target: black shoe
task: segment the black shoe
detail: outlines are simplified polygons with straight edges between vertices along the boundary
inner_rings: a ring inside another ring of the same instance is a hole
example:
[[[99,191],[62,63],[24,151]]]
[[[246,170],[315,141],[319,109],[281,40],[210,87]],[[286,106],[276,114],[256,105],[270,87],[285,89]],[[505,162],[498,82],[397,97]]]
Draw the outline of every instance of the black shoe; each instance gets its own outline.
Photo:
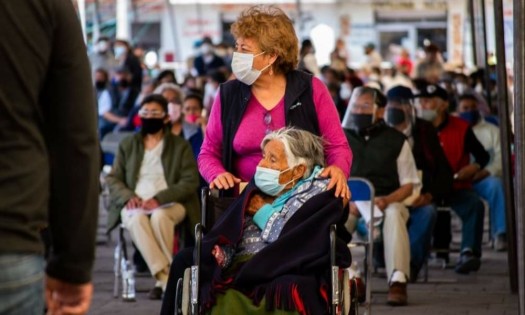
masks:
[[[154,300],[160,300],[162,299],[163,291],[161,287],[155,287],[151,290],[150,290],[148,295],[149,299]]]
[[[480,259],[472,254],[471,252],[466,252],[461,254],[458,262],[455,268],[455,272],[461,274],[468,274],[472,271],[478,271],[480,267],[481,263]]]
[[[420,269],[421,268],[419,268],[412,266],[410,268],[410,277],[409,281],[412,283],[416,283],[417,281]]]

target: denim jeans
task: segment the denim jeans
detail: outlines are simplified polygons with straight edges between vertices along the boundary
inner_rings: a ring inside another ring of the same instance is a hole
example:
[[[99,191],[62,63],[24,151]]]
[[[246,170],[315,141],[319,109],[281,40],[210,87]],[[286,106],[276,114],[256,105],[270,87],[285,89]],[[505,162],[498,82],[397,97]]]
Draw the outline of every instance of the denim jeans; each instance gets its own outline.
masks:
[[[461,250],[470,249],[476,256],[481,257],[481,253],[483,229],[484,211],[484,206],[478,195],[472,190],[460,190],[455,192],[452,194],[451,207],[461,219],[462,223],[462,237]]]
[[[415,208],[410,208],[410,218],[408,226],[408,230],[410,245],[411,267],[418,271],[420,270],[429,254],[433,232],[437,214],[437,210],[434,204],[430,204],[428,205]]]
[[[45,262],[43,256],[39,255],[21,254],[6,254],[0,254],[0,315],[42,315],[44,311],[44,268]]]
[[[489,205],[491,234],[492,238],[494,238],[500,234],[506,233],[506,226],[505,199],[503,183],[499,177],[490,176],[474,184],[474,189],[478,194],[479,196],[487,201]]]

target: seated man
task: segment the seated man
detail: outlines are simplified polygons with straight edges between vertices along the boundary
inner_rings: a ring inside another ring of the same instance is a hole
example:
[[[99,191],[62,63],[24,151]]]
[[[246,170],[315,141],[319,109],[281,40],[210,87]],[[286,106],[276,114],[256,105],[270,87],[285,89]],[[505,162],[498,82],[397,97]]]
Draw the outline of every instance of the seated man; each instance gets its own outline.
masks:
[[[437,128],[441,146],[454,173],[453,191],[449,198],[450,206],[460,217],[462,221],[462,235],[461,254],[455,269],[456,273],[467,274],[471,271],[477,271],[480,267],[484,212],[483,204],[477,195],[472,189],[472,179],[478,171],[486,166],[489,160],[489,156],[477,139],[468,124],[459,118],[448,114],[448,94],[444,89],[437,85],[430,84],[422,87],[419,95],[418,116],[432,123]],[[451,237],[449,228],[441,226],[438,217],[438,221],[435,231],[434,247],[441,249],[448,249]],[[474,156],[475,163],[470,163],[470,155]],[[448,219],[448,226],[451,226]],[[445,230],[447,235],[443,235]]]
[[[126,67],[120,67],[115,74],[115,82],[116,86],[111,87],[112,105],[110,110],[105,112],[99,119],[100,138],[103,139],[106,134],[116,129],[121,128],[126,126],[128,119],[128,114],[132,109],[138,96],[140,91],[131,85],[131,74]]]
[[[353,162],[350,176],[364,177],[371,181],[375,188],[376,192],[375,206],[384,213],[384,218],[382,231],[383,237],[385,261],[389,286],[389,291],[387,299],[388,305],[407,305],[407,294],[406,285],[410,272],[410,256],[409,239],[406,225],[409,218],[409,213],[403,201],[412,194],[414,187],[418,187],[420,183],[410,146],[402,133],[386,125],[382,118],[386,103],[386,98],[379,90],[368,87],[355,88],[342,124],[353,154]],[[355,228],[357,214],[352,204],[347,229],[352,232]]]
[[[422,186],[420,194],[416,199],[412,200],[409,208],[410,216],[408,231],[410,241],[411,263],[411,281],[416,282],[418,274],[429,254],[437,211],[436,206],[441,206],[445,204],[445,198],[452,192],[453,174],[439,141],[436,130],[432,124],[414,116],[414,96],[410,88],[402,86],[396,86],[389,90],[387,94],[388,103],[386,109],[386,123],[405,134],[411,147],[417,168],[422,174]]]
[[[111,203],[109,208],[108,225],[110,230],[117,225],[120,217],[126,229],[128,229],[134,242],[144,258],[152,275],[158,281],[150,293],[150,299],[160,299],[167,282],[169,268],[172,260],[174,226],[182,221],[187,214],[192,227],[199,220],[199,205],[196,189],[198,185],[198,172],[191,148],[185,140],[170,133],[168,127],[167,101],[160,95],[153,94],[143,99],[139,113],[142,123],[142,131],[124,139],[121,143],[111,172],[107,177],[110,193]]]
[[[267,135],[262,141],[263,158],[258,165],[254,178],[244,190],[240,197],[229,207],[203,239],[201,256],[200,301],[202,306],[213,314],[245,314],[279,310],[281,314],[325,314],[330,305],[329,294],[330,280],[327,270],[330,265],[329,243],[329,226],[340,221],[343,214],[342,199],[336,198],[332,190],[327,190],[329,179],[317,177],[325,163],[322,140],[309,132],[290,128],[278,130]],[[193,250],[188,248],[179,253],[174,259],[170,273],[170,283],[165,295],[161,314],[174,314],[175,283],[183,275],[184,269],[193,264]],[[350,265],[350,254],[345,242],[339,241],[337,245],[339,266],[346,267]]]
[[[484,118],[480,115],[477,98],[474,95],[466,94],[459,97],[459,103],[458,110],[460,117],[467,121],[470,125],[474,133],[485,149],[490,155],[490,161],[485,167],[475,174],[473,178],[474,183],[473,187],[476,192],[489,203],[490,216],[491,236],[494,242],[494,248],[498,251],[503,251],[507,249],[506,232],[506,226],[505,199],[502,178],[502,161],[500,141],[500,133],[499,128],[492,124],[486,122]]]

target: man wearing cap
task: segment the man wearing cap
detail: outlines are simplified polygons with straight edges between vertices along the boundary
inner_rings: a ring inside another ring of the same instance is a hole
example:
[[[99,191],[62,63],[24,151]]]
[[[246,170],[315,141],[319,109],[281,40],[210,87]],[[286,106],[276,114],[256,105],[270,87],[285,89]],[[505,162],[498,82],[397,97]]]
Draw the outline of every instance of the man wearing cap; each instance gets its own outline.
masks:
[[[411,281],[416,282],[418,274],[428,256],[431,245],[431,240],[436,219],[436,206],[444,205],[446,196],[452,192],[453,174],[439,141],[436,130],[431,123],[416,117],[414,105],[414,96],[410,88],[402,86],[396,86],[388,91],[385,117],[386,123],[406,135],[412,150],[417,168],[420,173],[423,184],[419,195],[409,201],[410,220],[408,226],[411,256]]]
[[[436,85],[430,84],[423,87],[420,94],[415,96],[420,98],[418,106],[418,116],[432,123],[437,129],[440,142],[449,163],[454,173],[453,191],[450,195],[450,205],[462,220],[462,235],[461,254],[455,269],[456,273],[467,274],[471,271],[477,271],[480,267],[484,212],[484,205],[472,188],[472,181],[476,173],[487,165],[490,157],[474,134],[468,123],[459,118],[448,114],[448,94],[444,89]],[[447,236],[440,233],[444,231],[438,219],[434,243],[435,247],[442,248],[448,248],[450,243],[450,230],[446,231]],[[475,163],[470,160],[471,154],[474,158]]]
[[[384,255],[389,287],[387,303],[396,306],[407,304],[407,281],[410,274],[410,254],[409,239],[406,225],[409,218],[409,212],[403,201],[413,193],[414,188],[419,187],[420,182],[412,153],[405,136],[393,128],[386,125],[382,118],[386,103],[386,98],[379,90],[369,87],[360,87],[355,89],[344,117],[342,125],[350,145],[354,153],[351,176],[364,177],[371,181],[376,191],[375,205],[383,214],[382,239],[384,247]],[[358,213],[351,202],[350,207],[350,216],[345,226],[351,233],[355,229]]]
[[[506,224],[505,199],[502,178],[502,159],[500,141],[500,131],[498,127],[486,121],[482,116],[478,106],[479,102],[476,96],[472,94],[464,94],[459,97],[458,102],[459,103],[458,110],[460,118],[466,120],[472,128],[475,135],[490,155],[490,162],[474,176],[474,190],[489,203],[491,235],[494,242],[494,249],[498,251],[503,251],[507,249],[506,232]]]

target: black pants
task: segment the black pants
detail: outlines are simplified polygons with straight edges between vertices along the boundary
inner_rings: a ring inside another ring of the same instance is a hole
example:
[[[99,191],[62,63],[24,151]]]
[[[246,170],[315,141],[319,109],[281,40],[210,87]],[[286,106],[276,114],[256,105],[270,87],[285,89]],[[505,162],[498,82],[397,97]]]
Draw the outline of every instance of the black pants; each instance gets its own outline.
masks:
[[[164,294],[161,311],[161,315],[171,315],[175,314],[176,304],[175,306],[176,287],[178,279],[183,277],[185,269],[190,267],[193,263],[193,247],[186,247],[180,251],[175,255],[172,263],[170,269],[169,277],[166,289]]]

